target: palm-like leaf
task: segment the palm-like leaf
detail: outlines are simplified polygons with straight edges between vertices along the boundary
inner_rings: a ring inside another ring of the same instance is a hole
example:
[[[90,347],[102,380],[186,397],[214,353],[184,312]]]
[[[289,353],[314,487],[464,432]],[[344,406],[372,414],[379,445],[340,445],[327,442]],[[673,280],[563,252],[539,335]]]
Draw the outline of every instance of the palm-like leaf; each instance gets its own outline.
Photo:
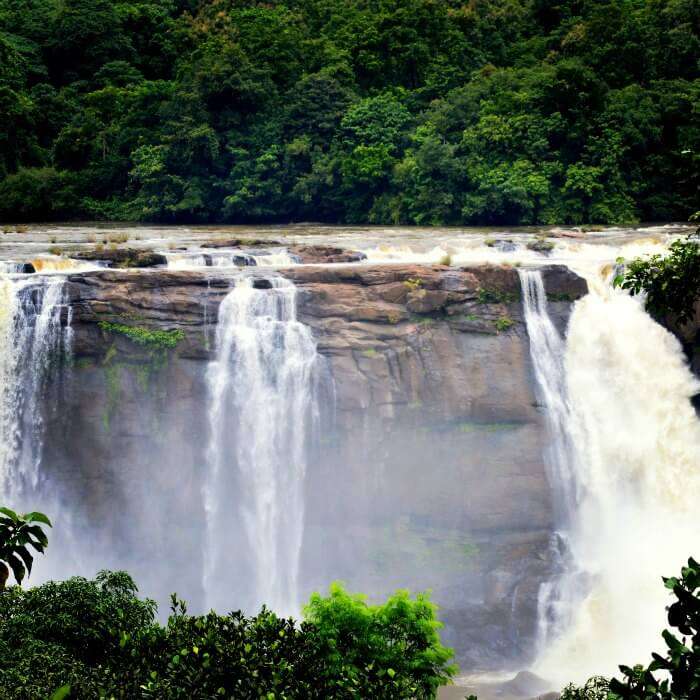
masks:
[[[22,515],[6,507],[0,507],[0,563],[4,562],[11,570],[17,583],[21,583],[25,577],[31,573],[33,561],[33,556],[30,547],[37,552],[43,553],[48,545],[48,539],[41,525],[52,527],[51,522],[47,516],[39,512],[32,512]],[[0,582],[0,590],[5,585]]]

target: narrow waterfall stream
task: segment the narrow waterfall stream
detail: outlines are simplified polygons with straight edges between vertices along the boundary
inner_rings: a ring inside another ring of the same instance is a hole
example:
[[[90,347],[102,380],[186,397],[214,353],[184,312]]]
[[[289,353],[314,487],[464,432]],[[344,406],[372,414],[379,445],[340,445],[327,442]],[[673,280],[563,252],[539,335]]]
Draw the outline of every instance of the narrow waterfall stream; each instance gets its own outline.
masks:
[[[46,385],[51,367],[69,354],[71,349],[70,310],[63,327],[61,317],[64,304],[64,277],[54,276],[23,281],[6,278],[0,279],[0,497],[16,507],[38,507],[36,502],[29,504],[26,500],[35,493],[39,484],[41,455],[43,443],[43,408]]]
[[[522,272],[524,306],[537,382],[552,430],[553,494],[564,507],[560,523],[567,560],[562,578],[544,585],[539,598],[543,648],[533,670],[555,683],[580,682],[593,674],[613,675],[619,664],[645,663],[659,644],[668,598],[660,576],[674,575],[694,551],[700,538],[697,505],[700,494],[700,424],[688,399],[699,389],[686,364],[679,342],[644,311],[640,301],[589,278],[590,294],[575,304],[563,354],[546,313],[546,299],[538,272]]]
[[[207,531],[204,584],[207,605],[223,608],[236,599],[248,610],[257,610],[264,603],[280,614],[298,613],[300,559],[304,526],[304,483],[307,467],[309,436],[317,419],[316,380],[319,358],[310,329],[297,320],[297,290],[291,282],[279,277],[271,277],[272,289],[255,289],[252,277],[240,277],[219,308],[215,357],[208,370],[210,430],[209,471],[205,487]],[[236,538],[241,525],[245,538]]]

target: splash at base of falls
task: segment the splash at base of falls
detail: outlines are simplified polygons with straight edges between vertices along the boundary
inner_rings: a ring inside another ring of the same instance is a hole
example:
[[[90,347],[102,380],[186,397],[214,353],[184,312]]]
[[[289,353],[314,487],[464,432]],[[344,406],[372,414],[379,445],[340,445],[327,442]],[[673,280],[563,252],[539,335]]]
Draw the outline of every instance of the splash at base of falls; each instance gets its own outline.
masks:
[[[668,596],[660,577],[676,574],[691,555],[695,555],[700,533],[697,505],[700,499],[700,425],[689,399],[698,389],[677,340],[647,315],[639,300],[599,284],[590,284],[591,293],[575,304],[568,331],[564,366],[571,420],[565,427],[577,456],[571,463],[576,494],[565,528],[566,573],[541,594],[543,625],[550,633],[533,671],[562,687],[570,681],[581,682],[593,675],[615,675],[619,664],[648,663],[651,651],[660,647]]]
[[[252,612],[264,603],[280,614],[297,613],[299,604],[299,571],[304,523],[304,486],[310,437],[318,420],[317,383],[320,360],[310,329],[296,319],[296,288],[287,280],[272,277],[272,290],[254,289],[252,278],[242,277],[219,308],[216,342],[216,358],[208,368],[211,431],[208,475],[204,493],[207,518],[207,539],[204,584],[207,605],[225,608],[233,601]]]

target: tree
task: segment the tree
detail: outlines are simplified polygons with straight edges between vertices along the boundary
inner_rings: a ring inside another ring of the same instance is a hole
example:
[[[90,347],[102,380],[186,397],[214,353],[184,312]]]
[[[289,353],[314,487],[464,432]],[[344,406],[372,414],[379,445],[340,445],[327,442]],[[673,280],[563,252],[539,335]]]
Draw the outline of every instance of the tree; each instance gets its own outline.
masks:
[[[390,597],[383,605],[368,606],[361,597],[349,594],[336,584],[328,596],[313,595],[307,610],[307,619],[301,623],[279,617],[265,608],[250,618],[242,613],[189,615],[185,603],[172,596],[171,614],[165,626],[158,623],[154,601],[138,599],[134,582],[125,572],[100,572],[94,581],[77,577],[24,590],[16,586],[0,597],[0,696],[21,700],[49,697],[56,688],[69,685],[72,698],[146,698],[178,700],[207,700],[216,697],[256,700],[270,698],[352,700],[358,697],[382,700],[434,700],[438,686],[448,682],[455,670],[449,663],[451,652],[440,644],[433,606],[423,594],[412,599],[405,591]]]
[[[669,248],[669,254],[665,256],[655,255],[645,258],[637,258],[628,263],[624,273],[615,278],[614,284],[635,294],[646,292],[646,307],[652,314],[662,318],[669,314],[673,315],[679,324],[683,325],[694,317],[696,303],[700,298],[700,242],[690,236],[685,239],[673,241]]]
[[[368,605],[363,596],[349,594],[341,585],[333,584],[327,597],[314,593],[305,609],[306,620],[314,627],[320,644],[325,663],[319,672],[331,686],[346,678],[364,689],[359,696],[377,698],[414,698],[421,700],[435,698],[439,686],[449,683],[457,668],[448,664],[453,652],[441,644],[438,631],[441,626],[435,616],[436,607],[425,594],[418,594],[413,600],[407,591],[398,591],[382,605]]]
[[[36,552],[43,553],[48,544],[48,539],[42,528],[42,524],[51,528],[51,523],[45,514],[38,512],[33,512],[21,515],[6,507],[0,507],[0,591],[4,590],[11,570],[17,583],[21,584],[25,576],[31,573],[34,555],[29,548],[33,548]]]

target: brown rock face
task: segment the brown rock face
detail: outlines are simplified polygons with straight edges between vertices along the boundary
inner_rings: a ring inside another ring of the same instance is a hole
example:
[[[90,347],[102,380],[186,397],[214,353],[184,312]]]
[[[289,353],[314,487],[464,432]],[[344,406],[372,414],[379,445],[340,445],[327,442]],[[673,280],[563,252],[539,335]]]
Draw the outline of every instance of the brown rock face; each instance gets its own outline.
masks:
[[[298,318],[311,327],[331,378],[320,406],[322,430],[306,475],[306,507],[301,586],[305,594],[340,578],[352,588],[380,597],[396,588],[431,589],[446,624],[445,639],[456,648],[464,669],[502,666],[532,652],[538,586],[550,572],[549,543],[552,532],[552,509],[542,456],[547,436],[535,396],[517,269],[499,266],[463,268],[410,265],[342,265],[331,267],[293,267],[279,272],[298,287]],[[67,286],[73,313],[75,365],[67,377],[61,412],[48,417],[45,463],[53,465],[57,489],[88,526],[102,522],[94,540],[136,575],[146,593],[164,598],[175,588],[196,606],[202,595],[198,562],[201,557],[204,515],[201,493],[208,436],[206,362],[214,357],[218,307],[236,279],[208,269],[204,272],[106,271],[71,276]],[[585,282],[563,267],[549,266],[543,272],[552,314],[564,322],[572,301],[586,293]],[[155,330],[182,332],[177,348],[155,354],[110,329],[103,321]],[[266,273],[250,268],[260,294],[271,293]]]
[[[330,246],[314,245],[293,245],[288,248],[289,252],[298,258],[299,262],[305,264],[349,263],[362,261],[366,259],[366,255],[363,253]]]
[[[242,248],[277,246],[282,246],[283,244],[279,241],[271,239],[251,239],[238,238],[234,239],[217,240],[206,242],[201,245],[202,248],[210,249],[231,248]]]
[[[125,268],[141,268],[152,267],[166,264],[167,260],[165,256],[152,251],[126,248],[117,248],[117,249],[82,251],[72,254],[72,258],[87,261],[95,261],[108,263],[110,267]]]

